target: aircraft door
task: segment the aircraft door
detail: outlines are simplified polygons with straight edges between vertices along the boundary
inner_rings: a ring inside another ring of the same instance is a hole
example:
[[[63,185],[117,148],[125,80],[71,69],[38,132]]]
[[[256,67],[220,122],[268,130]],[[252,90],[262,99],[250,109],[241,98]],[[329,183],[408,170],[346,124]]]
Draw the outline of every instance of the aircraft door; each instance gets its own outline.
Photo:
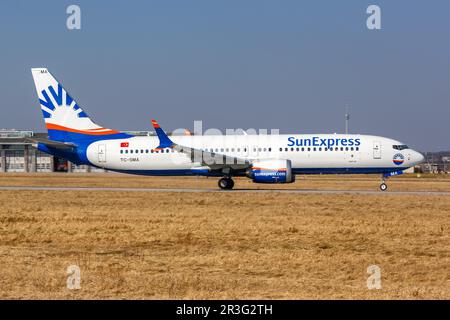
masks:
[[[104,144],[100,144],[98,147],[98,162],[101,163],[106,163],[106,145]]]
[[[381,159],[381,143],[378,141],[374,141],[373,144],[373,158],[376,159]]]

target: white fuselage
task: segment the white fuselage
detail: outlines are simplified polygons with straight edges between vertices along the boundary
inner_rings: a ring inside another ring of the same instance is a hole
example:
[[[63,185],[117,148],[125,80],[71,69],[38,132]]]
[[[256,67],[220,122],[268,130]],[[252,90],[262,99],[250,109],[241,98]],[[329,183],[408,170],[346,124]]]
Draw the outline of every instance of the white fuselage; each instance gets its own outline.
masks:
[[[177,144],[229,156],[252,161],[267,159],[282,159],[291,160],[293,172],[298,174],[303,173],[383,173],[403,170],[423,161],[423,156],[418,152],[406,147],[402,149],[395,146],[403,146],[399,141],[377,136],[329,134],[305,135],[242,135],[220,136],[172,136],[171,139]],[[124,139],[103,140],[94,142],[88,146],[86,154],[90,163],[96,166],[111,170],[152,175],[184,175],[195,174],[197,168],[204,167],[201,162],[192,161],[187,154],[178,152],[172,149],[165,149],[158,152],[151,151],[159,145],[158,137],[135,137]]]

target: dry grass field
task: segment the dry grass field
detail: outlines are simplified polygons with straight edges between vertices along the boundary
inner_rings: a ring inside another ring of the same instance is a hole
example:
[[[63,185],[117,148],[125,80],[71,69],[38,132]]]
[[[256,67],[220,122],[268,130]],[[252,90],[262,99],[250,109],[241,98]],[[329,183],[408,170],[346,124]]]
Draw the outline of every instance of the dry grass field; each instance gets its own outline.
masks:
[[[211,193],[88,191],[22,191],[0,190],[0,299],[86,299],[90,298],[149,299],[251,299],[255,298],[284,299],[326,298],[337,299],[425,299],[429,298],[450,299],[450,196],[378,194],[371,195],[341,194],[235,193],[229,191]],[[0,178],[0,186],[71,186],[216,188],[216,179],[194,178],[161,178],[139,177],[110,174],[2,174]],[[237,180],[236,188],[265,188],[377,190],[380,178],[365,176],[326,176],[322,177],[300,177],[295,184],[274,186],[254,185],[245,180]],[[450,178],[442,176],[403,176],[389,180],[390,190],[417,190],[450,191]],[[81,290],[70,290],[66,288],[67,266],[76,264],[81,268]],[[381,268],[382,290],[367,290],[367,267],[374,264]]]

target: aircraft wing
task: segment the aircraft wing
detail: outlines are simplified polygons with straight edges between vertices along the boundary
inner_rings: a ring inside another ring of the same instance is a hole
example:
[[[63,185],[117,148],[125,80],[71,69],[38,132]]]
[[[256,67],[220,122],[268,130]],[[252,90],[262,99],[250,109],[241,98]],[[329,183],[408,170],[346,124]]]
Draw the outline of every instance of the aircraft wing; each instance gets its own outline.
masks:
[[[208,166],[213,170],[217,170],[221,169],[225,171],[228,169],[240,170],[245,169],[251,166],[251,161],[247,159],[225,155],[226,154],[216,153],[177,144],[173,142],[159,125],[156,120],[152,119],[152,124],[156,132],[159,139],[159,146],[154,150],[160,150],[166,148],[171,148],[179,152],[184,153],[190,156],[193,162],[200,162],[204,166]]]
[[[41,138],[30,137],[25,139],[33,143],[33,145],[37,145],[39,143],[43,144],[49,147],[57,149],[66,150],[71,149],[78,146],[75,144],[66,142],[62,142]]]

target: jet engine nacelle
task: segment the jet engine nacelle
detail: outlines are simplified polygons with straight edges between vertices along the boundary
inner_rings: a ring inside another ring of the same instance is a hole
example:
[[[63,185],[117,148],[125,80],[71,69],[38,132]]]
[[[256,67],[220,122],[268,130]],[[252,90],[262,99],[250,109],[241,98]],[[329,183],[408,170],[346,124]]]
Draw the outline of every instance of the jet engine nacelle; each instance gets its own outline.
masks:
[[[252,167],[247,170],[247,176],[251,179],[256,183],[291,183],[295,181],[295,176],[292,172],[291,161],[289,160],[275,159],[269,159],[267,160],[261,160],[253,163]]]

